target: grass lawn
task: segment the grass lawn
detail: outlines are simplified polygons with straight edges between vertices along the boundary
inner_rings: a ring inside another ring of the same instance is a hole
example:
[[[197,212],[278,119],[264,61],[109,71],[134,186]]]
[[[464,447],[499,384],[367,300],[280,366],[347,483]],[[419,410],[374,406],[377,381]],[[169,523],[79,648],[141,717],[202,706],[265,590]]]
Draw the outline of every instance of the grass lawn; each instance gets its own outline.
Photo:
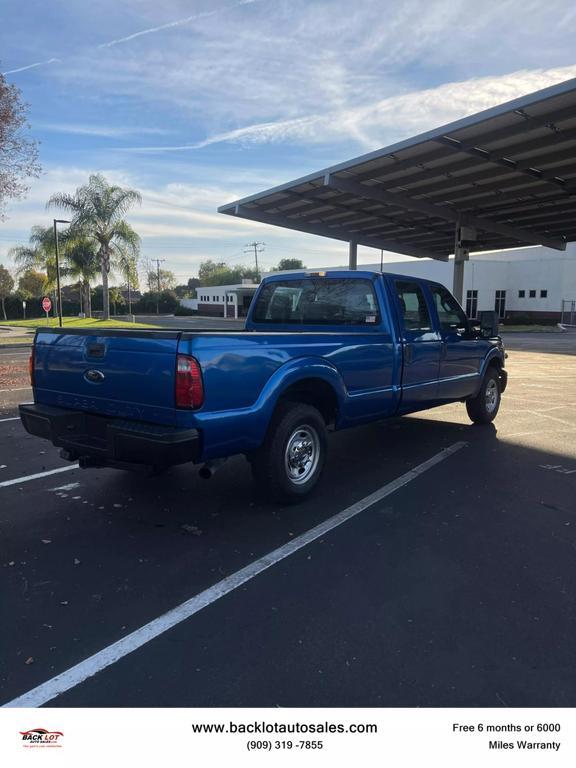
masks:
[[[84,318],[86,319],[63,317],[63,325],[70,327],[104,328],[156,328],[160,326],[140,323],[132,323],[114,320],[105,321],[93,318]],[[25,320],[18,320],[0,321],[0,326],[20,327],[25,328],[34,329],[38,327],[58,327],[58,318],[51,317],[47,324],[45,319],[40,318]]]

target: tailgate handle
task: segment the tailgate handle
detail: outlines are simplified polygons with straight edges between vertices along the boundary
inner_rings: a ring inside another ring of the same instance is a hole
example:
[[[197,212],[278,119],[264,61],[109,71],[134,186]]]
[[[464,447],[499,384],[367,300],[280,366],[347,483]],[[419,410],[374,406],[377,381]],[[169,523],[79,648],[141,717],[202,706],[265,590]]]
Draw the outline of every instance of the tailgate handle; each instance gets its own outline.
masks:
[[[103,358],[105,351],[105,347],[103,343],[94,343],[88,345],[87,350],[87,356],[94,358]]]

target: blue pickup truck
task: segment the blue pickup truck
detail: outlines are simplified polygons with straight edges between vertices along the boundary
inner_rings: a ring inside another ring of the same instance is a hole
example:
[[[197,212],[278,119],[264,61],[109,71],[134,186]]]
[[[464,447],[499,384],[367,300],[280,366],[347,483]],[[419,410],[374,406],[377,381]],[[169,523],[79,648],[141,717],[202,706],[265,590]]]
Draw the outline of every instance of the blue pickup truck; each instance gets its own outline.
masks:
[[[30,367],[35,403],[20,405],[21,420],[27,431],[60,447],[62,457],[85,467],[108,467],[156,473],[186,461],[201,464],[201,476],[209,477],[218,463],[233,454],[246,454],[256,482],[278,501],[296,501],[307,495],[319,481],[327,456],[327,432],[458,401],[465,402],[470,418],[477,423],[490,423],[496,416],[507,381],[503,346],[499,336],[487,337],[470,323],[457,301],[442,284],[400,275],[344,270],[280,274],[265,278],[256,293],[243,331],[37,329]]]

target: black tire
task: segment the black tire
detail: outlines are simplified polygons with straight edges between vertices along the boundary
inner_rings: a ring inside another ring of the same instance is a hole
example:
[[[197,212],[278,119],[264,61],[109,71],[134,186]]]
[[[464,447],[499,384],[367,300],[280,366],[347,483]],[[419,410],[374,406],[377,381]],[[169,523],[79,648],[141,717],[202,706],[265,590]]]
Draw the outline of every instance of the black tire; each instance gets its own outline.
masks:
[[[485,375],[478,393],[474,398],[470,398],[466,402],[467,413],[473,422],[479,424],[488,424],[492,422],[496,416],[500,407],[501,397],[501,390],[500,377],[498,371],[494,366],[490,366]]]
[[[325,421],[317,409],[309,405],[291,402],[285,402],[278,405],[271,422],[264,442],[260,449],[250,456],[254,481],[267,497],[279,502],[288,503],[295,503],[305,498],[317,485],[323,470],[327,453],[327,433]]]

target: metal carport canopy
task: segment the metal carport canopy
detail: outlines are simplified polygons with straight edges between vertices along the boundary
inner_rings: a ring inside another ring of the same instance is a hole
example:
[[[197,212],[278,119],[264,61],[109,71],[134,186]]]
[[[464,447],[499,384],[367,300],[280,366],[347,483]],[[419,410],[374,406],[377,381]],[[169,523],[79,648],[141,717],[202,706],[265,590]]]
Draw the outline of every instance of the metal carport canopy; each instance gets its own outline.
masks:
[[[561,250],[576,237],[576,79],[572,79],[409,139],[220,207],[221,213],[350,242],[350,266],[355,267],[357,244],[413,256],[445,260],[455,252],[455,290],[461,299],[463,264],[470,248],[475,251],[497,250],[529,245],[542,245]]]

